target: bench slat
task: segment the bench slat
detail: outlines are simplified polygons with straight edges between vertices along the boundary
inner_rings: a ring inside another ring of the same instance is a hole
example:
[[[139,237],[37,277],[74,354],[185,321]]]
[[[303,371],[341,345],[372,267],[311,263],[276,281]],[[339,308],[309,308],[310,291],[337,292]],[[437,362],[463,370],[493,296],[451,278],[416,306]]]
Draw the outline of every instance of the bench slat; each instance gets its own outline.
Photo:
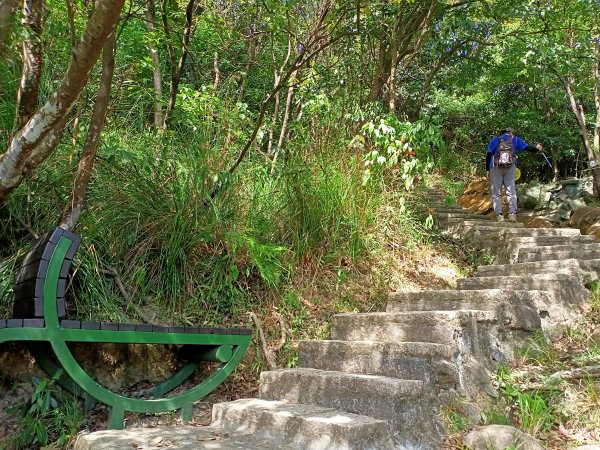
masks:
[[[13,303],[13,318],[22,318],[43,317],[44,313],[44,309],[43,300],[41,297],[33,297],[35,298],[22,299]]]
[[[45,278],[48,269],[48,265],[49,261],[45,260],[38,260],[22,267],[17,274],[16,279],[16,284],[22,283],[27,281],[31,279],[40,278]]]

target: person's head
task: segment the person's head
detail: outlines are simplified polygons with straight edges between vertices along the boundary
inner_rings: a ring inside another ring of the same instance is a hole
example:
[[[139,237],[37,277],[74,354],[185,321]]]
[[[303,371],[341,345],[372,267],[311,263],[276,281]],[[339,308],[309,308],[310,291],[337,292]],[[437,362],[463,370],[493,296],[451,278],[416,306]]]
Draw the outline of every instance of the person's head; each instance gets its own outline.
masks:
[[[501,130],[501,134],[508,134],[512,136],[514,135],[514,129],[509,127],[506,127]]]

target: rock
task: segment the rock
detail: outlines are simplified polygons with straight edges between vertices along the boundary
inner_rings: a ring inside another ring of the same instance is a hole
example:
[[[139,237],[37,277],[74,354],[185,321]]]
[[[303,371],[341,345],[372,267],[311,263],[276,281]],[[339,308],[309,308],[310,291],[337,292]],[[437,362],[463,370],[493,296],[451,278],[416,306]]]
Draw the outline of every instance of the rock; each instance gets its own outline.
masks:
[[[600,327],[596,327],[589,337],[588,339],[591,346],[600,346]]]
[[[471,213],[478,214],[484,214],[492,210],[492,203],[489,190],[489,183],[487,179],[483,178],[484,179],[475,180],[468,185],[463,194],[458,199],[458,204],[464,208],[468,209]]]
[[[487,450],[491,448],[499,450],[503,450],[509,448],[520,448],[530,450],[544,450],[544,447],[539,444],[534,438],[511,426],[503,425],[486,425],[488,426],[479,427],[470,432],[466,437],[464,442],[467,448],[473,450]]]
[[[586,202],[580,198],[576,198],[568,202],[568,205],[571,210],[573,210],[573,211],[586,206]]]
[[[527,216],[523,216],[519,215],[518,218],[519,222],[523,223],[524,227],[529,228],[553,228],[553,223],[545,217],[541,216],[535,217]]]
[[[572,212],[569,222],[570,226],[577,228],[584,234],[590,234],[589,231],[592,226],[597,222],[600,221],[600,207],[593,207],[585,206],[576,210]]]
[[[600,240],[600,222],[592,225],[589,229],[587,233],[588,234],[596,237],[596,239]]]

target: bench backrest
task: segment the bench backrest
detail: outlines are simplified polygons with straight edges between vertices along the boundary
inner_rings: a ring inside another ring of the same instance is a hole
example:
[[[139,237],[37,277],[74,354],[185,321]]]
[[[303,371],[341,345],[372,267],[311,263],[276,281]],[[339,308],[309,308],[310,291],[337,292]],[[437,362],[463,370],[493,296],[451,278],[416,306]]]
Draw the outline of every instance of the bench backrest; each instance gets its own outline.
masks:
[[[13,318],[39,318],[44,317],[44,300],[57,301],[58,317],[66,317],[66,309],[64,297],[71,264],[75,253],[81,242],[79,237],[61,228],[56,228],[42,236],[34,243],[22,262],[21,267],[17,275],[13,295]],[[59,276],[56,288],[52,287],[52,293],[56,292],[56,298],[45,299],[45,286],[48,270],[59,270]],[[64,260],[51,259],[60,239],[65,238],[71,243]],[[51,267],[59,263],[60,267]]]

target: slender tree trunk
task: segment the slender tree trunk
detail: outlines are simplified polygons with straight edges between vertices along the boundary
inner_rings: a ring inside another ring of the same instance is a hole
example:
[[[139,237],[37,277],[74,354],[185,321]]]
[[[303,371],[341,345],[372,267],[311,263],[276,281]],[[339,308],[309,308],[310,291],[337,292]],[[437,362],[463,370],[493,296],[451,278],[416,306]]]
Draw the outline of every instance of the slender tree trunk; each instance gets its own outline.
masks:
[[[386,76],[386,61],[389,61],[388,42],[388,37],[385,26],[383,26],[379,38],[379,47],[377,67],[376,68],[367,100],[368,103],[375,102],[380,98],[382,88],[385,82]]]
[[[248,79],[250,75],[250,72],[254,64],[256,49],[256,44],[255,25],[251,24],[249,27],[248,50],[248,61],[247,61],[245,73],[242,78],[238,100],[240,102],[242,102],[244,98]]]
[[[88,131],[86,143],[83,150],[74,182],[70,203],[66,205],[59,227],[72,231],[76,225],[83,210],[89,183],[93,169],[96,154],[101,134],[105,124],[115,64],[114,56],[115,42],[115,33],[112,33],[104,44],[102,60],[102,73],[98,92]]]
[[[69,22],[69,28],[71,43],[72,48],[74,48],[76,44],[77,38],[75,23],[75,8],[73,4],[72,0],[66,0],[68,18]]]
[[[401,15],[394,24],[392,34],[390,49],[391,60],[390,65],[389,76],[387,81],[388,89],[388,112],[395,112],[396,106],[396,76],[398,68],[399,58],[398,50],[400,37],[399,34],[400,21],[402,17]]]
[[[588,161],[596,161],[596,166],[592,169],[594,196],[600,196],[600,167],[598,164],[597,157],[591,144],[589,138],[582,104],[578,105],[574,94],[572,90],[573,80],[571,76],[564,77],[559,76],[565,88],[570,104],[572,110],[578,124],[580,137],[588,158]]]
[[[272,147],[276,125],[279,115],[280,98],[279,89],[275,92],[274,100],[275,102],[273,112],[271,125],[269,129],[269,135],[267,147],[267,154],[272,156],[273,152]],[[274,84],[273,90],[280,86],[283,73],[291,55],[292,41],[291,43],[291,36],[288,40],[288,45],[286,57],[281,65],[278,69],[275,69],[274,76]],[[273,62],[275,63],[275,53],[272,51]]]
[[[595,53],[594,76],[594,100],[596,116],[595,121],[595,125],[593,143],[595,152],[600,152],[600,41],[599,43],[600,36],[596,36]]]
[[[214,58],[213,62],[214,72],[214,77],[213,90],[216,92],[219,86],[220,80],[220,73],[218,56],[218,52],[214,52]]]
[[[270,174],[273,175],[278,157],[284,144],[288,129],[288,125],[290,117],[292,104],[294,93],[297,71],[296,71],[291,74],[289,81],[289,85],[287,94],[284,114],[280,132],[277,144],[277,150],[274,155],[271,167]]]
[[[44,160],[51,150],[36,151],[37,147],[49,138],[56,136],[61,132],[58,128],[65,123],[69,113],[86,83],[90,73],[108,37],[112,33],[120,15],[124,0],[97,0],[94,10],[87,24],[82,37],[77,46],[73,51],[71,61],[58,89],[51,95],[49,99],[14,136],[6,152],[0,156],[0,204],[4,201],[9,193],[20,184],[25,174],[24,170],[29,159],[34,153],[40,162]],[[28,169],[32,169],[36,166],[30,164]]]
[[[172,72],[169,94],[169,98],[164,119],[164,128],[167,128],[172,118],[172,114],[175,106],[180,81],[188,54],[188,47],[191,36],[193,32],[193,16],[195,8],[195,0],[189,0],[186,10],[186,19],[183,37],[182,40],[182,53],[176,68]]]
[[[10,47],[9,39],[12,28],[14,17],[19,4],[19,0],[0,0],[0,57],[3,57],[7,52]]]
[[[153,67],[153,81],[155,102],[154,115],[154,128],[162,128],[164,123],[162,103],[163,92],[162,89],[163,82],[158,51],[155,44],[156,40],[155,35],[155,5],[154,0],[147,0],[146,21],[146,27],[149,33],[148,46],[149,51]]]
[[[21,79],[17,95],[16,128],[21,128],[24,124],[37,109],[39,94],[39,88],[43,64],[43,46],[41,38],[42,30],[42,18],[45,5],[44,0],[24,0],[23,5],[23,13],[22,24],[24,29],[28,31],[27,38],[23,40],[23,63]]]

